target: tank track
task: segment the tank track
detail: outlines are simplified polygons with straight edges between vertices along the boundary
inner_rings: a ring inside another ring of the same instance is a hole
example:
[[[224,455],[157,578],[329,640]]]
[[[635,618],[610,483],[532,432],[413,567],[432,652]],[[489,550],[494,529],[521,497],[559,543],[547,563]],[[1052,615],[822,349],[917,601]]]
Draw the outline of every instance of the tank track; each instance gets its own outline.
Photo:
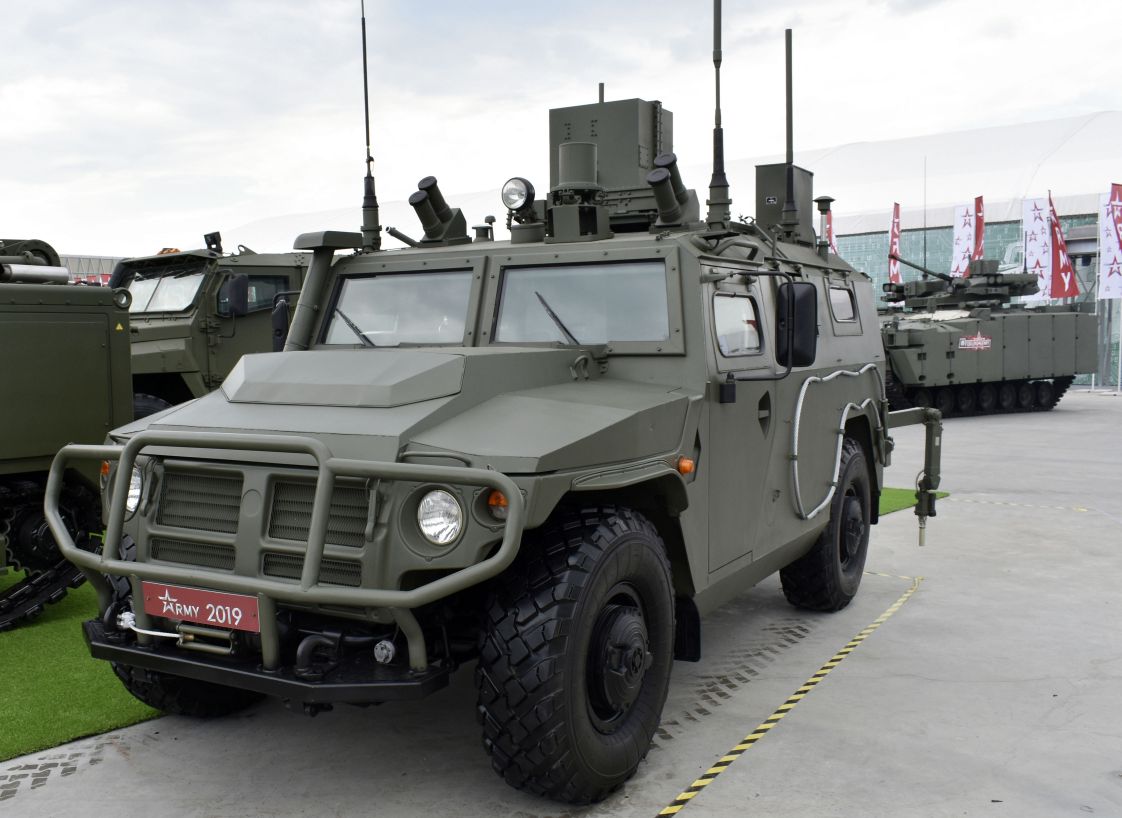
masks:
[[[0,632],[11,629],[40,615],[47,605],[63,600],[70,588],[78,588],[86,578],[77,567],[65,559],[59,558],[46,568],[22,567],[18,547],[11,541],[17,534],[12,527],[20,513],[36,507],[41,508],[43,501],[43,488],[35,483],[22,482],[12,485],[0,485],[0,542],[5,550],[4,564],[25,573],[25,578],[0,593]],[[77,533],[77,541],[80,547],[90,549],[92,540],[87,529],[92,521],[97,524],[96,500],[86,488],[69,491],[67,516],[70,520],[86,522]]]
[[[981,386],[991,385],[999,392],[1003,384],[1010,384],[1015,390],[1019,385],[1026,384],[1032,389],[1033,399],[1030,406],[1022,407],[1015,401],[1010,408],[1002,408],[999,400],[991,411],[983,411],[977,405],[966,411],[961,409],[956,399],[954,407],[947,411],[943,411],[943,417],[961,417],[1024,413],[1029,412],[1049,411],[1055,408],[1071,386],[1075,376],[1063,376],[1049,379],[1038,379],[1022,381],[965,384],[974,387],[976,397]],[[935,405],[935,393],[940,388],[949,389],[957,396],[957,385],[949,385],[942,387],[921,388],[927,395],[927,403],[923,400],[920,394],[921,390],[916,388],[905,390],[896,382],[901,392],[905,393],[903,400],[898,406],[894,398],[892,388],[888,387],[888,395],[891,409],[908,408],[914,405]],[[1050,383],[1052,392],[1050,399],[1042,404],[1037,399],[1038,384]],[[890,384],[896,381],[890,376]]]

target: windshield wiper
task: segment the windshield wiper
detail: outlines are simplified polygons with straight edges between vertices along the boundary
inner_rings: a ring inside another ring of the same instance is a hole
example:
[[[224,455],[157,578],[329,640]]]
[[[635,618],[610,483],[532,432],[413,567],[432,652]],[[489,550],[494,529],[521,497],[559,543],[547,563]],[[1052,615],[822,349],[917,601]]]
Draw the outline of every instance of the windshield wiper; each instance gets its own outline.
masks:
[[[366,336],[362,331],[340,308],[336,307],[335,311],[338,315],[360,340],[364,346],[375,348],[377,345]]]
[[[561,331],[569,342],[574,345],[580,345],[578,339],[572,334],[559,317],[549,305],[540,292],[535,291],[536,296],[547,313],[550,318]]]

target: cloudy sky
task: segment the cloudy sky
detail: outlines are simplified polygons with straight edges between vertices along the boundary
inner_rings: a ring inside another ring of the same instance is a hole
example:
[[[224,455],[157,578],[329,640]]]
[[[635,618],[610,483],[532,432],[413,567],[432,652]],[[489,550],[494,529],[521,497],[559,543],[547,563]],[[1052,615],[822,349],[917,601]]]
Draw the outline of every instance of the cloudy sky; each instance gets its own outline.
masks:
[[[238,227],[264,218],[353,206],[358,227],[364,152],[359,0],[0,0],[0,237],[45,239],[65,254],[140,255],[168,246],[199,247],[202,233],[221,229],[228,247],[238,241]],[[1064,117],[1122,108],[1117,62],[1122,3],[1072,0],[1064,3],[1008,0],[725,0],[722,80],[727,153],[731,159],[779,153],[783,145],[783,28],[794,28],[796,150]],[[436,175],[445,193],[496,190],[513,174],[547,181],[547,108],[595,101],[598,81],[607,83],[607,97],[659,99],[675,113],[675,149],[685,163],[707,162],[712,129],[712,4],[707,0],[460,2],[367,0],[372,128],[379,199],[403,200],[424,175]],[[469,225],[485,214],[467,213]]]

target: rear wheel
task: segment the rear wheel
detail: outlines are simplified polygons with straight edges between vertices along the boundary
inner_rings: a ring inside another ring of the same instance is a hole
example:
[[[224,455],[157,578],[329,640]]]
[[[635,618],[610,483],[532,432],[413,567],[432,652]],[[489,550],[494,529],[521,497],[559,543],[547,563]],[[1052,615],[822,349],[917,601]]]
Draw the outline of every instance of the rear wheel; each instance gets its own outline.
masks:
[[[488,603],[477,671],[478,715],[483,728],[483,742],[495,770],[514,787],[570,803],[587,803],[601,800],[631,776],[650,747],[666,697],[673,654],[674,600],[668,562],[662,540],[650,522],[629,509],[608,507],[568,513],[524,545],[516,562],[499,578]]]
[[[956,392],[956,404],[958,412],[965,414],[971,414],[975,409],[977,401],[977,396],[973,385],[965,384],[957,387]]]
[[[855,439],[847,437],[844,441],[840,466],[838,487],[831,501],[829,523],[809,552],[780,571],[780,576],[784,594],[789,602],[798,607],[819,611],[837,611],[847,606],[856,594],[860,584],[867,553],[871,515],[871,487],[868,464],[863,449]]]
[[[951,387],[941,387],[935,391],[933,400],[935,408],[944,416],[948,416],[952,414],[956,406],[956,399]]]
[[[930,408],[932,405],[932,398],[929,390],[925,388],[921,387],[913,390],[908,394],[912,405],[919,408]]]
[[[115,673],[131,694],[142,702],[158,710],[172,714],[203,718],[223,716],[245,708],[264,698],[261,694],[164,673],[132,667],[113,662],[112,666]]]
[[[977,393],[977,410],[982,413],[986,414],[994,412],[998,404],[998,391],[993,384],[986,383],[979,386]]]
[[[1011,383],[1006,382],[1000,384],[998,391],[998,406],[1002,412],[1011,412],[1016,408],[1017,402],[1017,392],[1015,386]]]
[[[1016,385],[1016,396],[1018,408],[1025,410],[1033,408],[1035,396],[1035,391],[1031,383],[1022,381]]]
[[[164,410],[171,407],[172,404],[161,398],[153,395],[142,393],[135,393],[133,401],[134,413],[133,411],[134,420],[139,419]]]
[[[1035,384],[1035,398],[1037,407],[1044,410],[1049,410],[1053,408],[1055,401],[1055,391],[1052,382],[1048,381],[1040,381]]]

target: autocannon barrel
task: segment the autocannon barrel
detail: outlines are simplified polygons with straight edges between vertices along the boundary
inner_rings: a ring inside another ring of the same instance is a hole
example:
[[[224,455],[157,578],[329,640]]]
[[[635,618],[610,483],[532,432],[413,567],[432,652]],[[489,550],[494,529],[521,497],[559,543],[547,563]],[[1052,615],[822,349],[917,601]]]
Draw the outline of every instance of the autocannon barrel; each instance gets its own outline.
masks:
[[[67,267],[62,267],[26,264],[22,263],[0,263],[0,282],[45,283],[67,283],[70,279],[70,273]]]

